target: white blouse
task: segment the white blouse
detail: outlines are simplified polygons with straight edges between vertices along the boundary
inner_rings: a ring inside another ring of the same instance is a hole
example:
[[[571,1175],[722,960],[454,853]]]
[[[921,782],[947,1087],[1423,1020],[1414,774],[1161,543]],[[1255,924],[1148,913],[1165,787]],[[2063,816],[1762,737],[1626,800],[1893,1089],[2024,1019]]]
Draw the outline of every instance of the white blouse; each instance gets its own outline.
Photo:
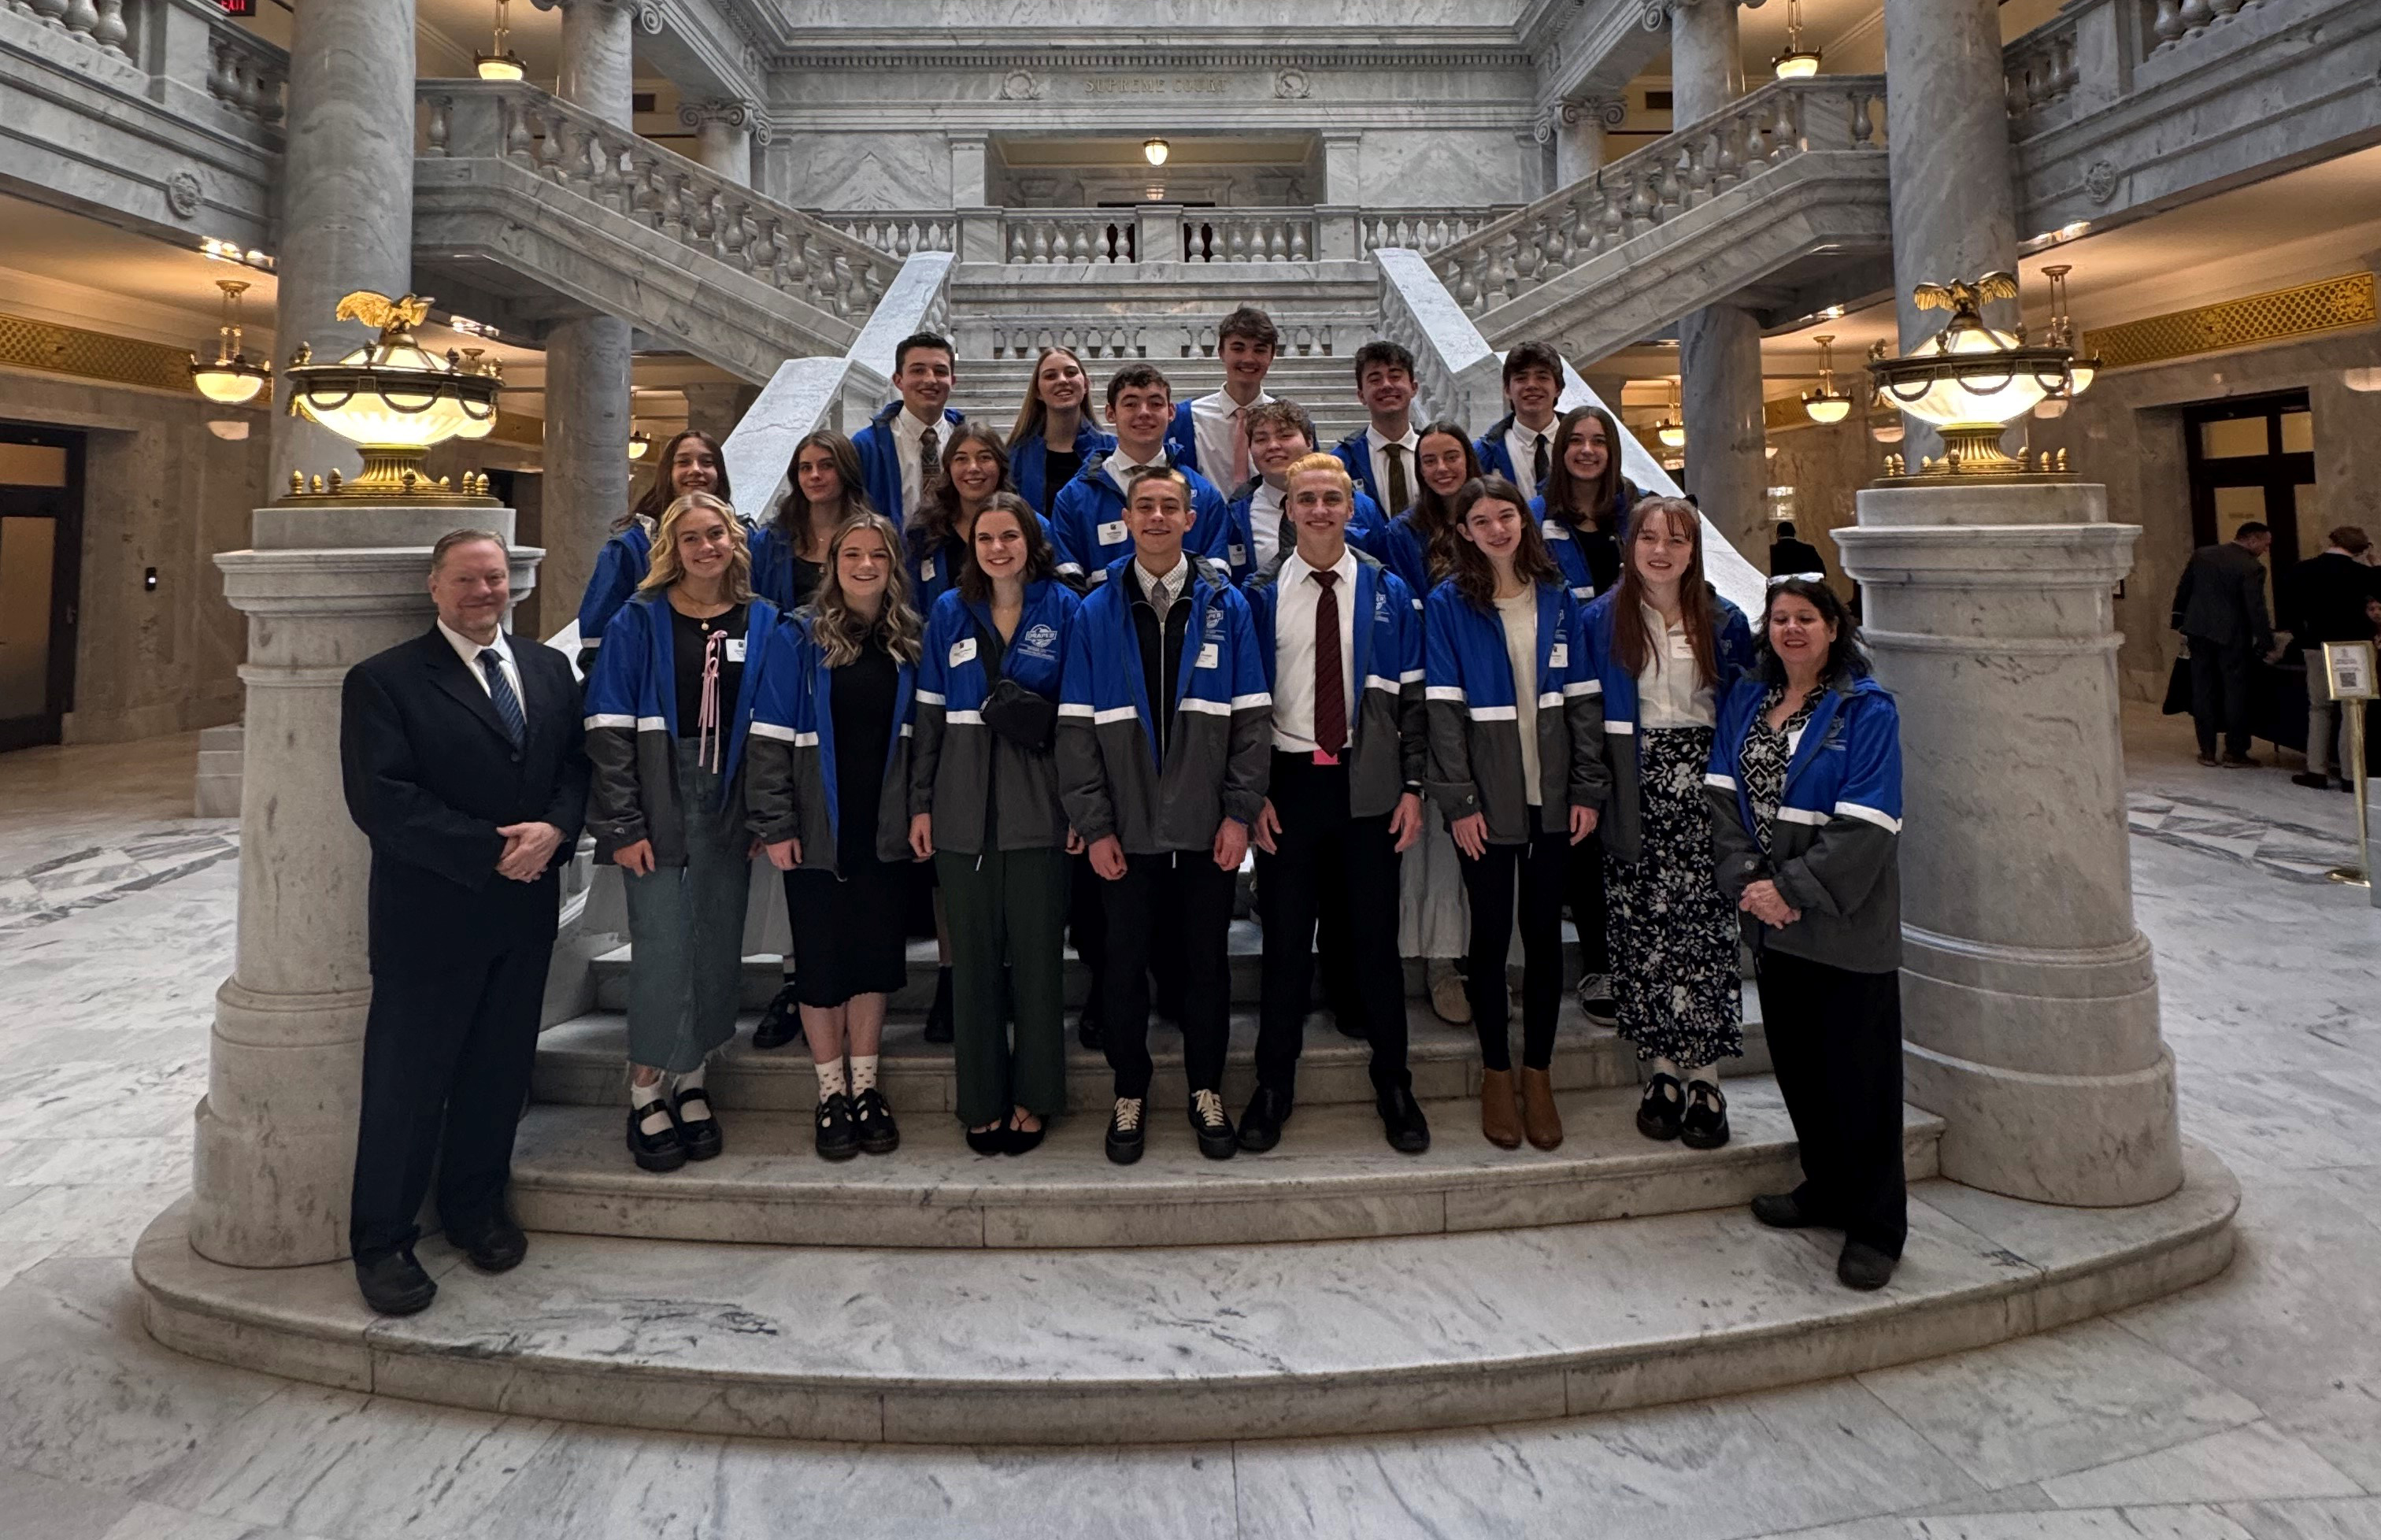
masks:
[[[1654,729],[1716,727],[1715,692],[1711,686],[1700,684],[1691,643],[1683,624],[1667,626],[1658,609],[1640,605],[1648,636],[1657,639],[1646,666],[1638,674],[1639,727]]]

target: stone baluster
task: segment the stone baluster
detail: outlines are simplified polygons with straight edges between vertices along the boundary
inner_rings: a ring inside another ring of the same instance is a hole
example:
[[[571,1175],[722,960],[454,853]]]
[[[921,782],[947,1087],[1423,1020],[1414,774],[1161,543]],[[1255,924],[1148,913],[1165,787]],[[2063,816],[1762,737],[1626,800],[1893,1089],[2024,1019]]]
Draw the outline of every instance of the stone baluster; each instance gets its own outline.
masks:
[[[433,95],[422,99],[428,109],[424,130],[427,156],[445,157],[448,153],[448,142],[451,129],[452,98],[441,95]]]
[[[1569,246],[1580,261],[1591,260],[1602,249],[1601,214],[1606,199],[1601,188],[1591,188],[1571,201],[1572,222]]]
[[[534,168],[537,153],[528,116],[519,103],[509,98],[499,100],[500,141],[503,154],[507,159]]]
[[[1654,226],[1655,198],[1648,172],[1641,168],[1630,173],[1629,192],[1625,206],[1626,219],[1626,238],[1633,238],[1649,231]]]
[[[2214,20],[2214,13],[2208,0],[2181,0],[2180,18],[2184,26],[2186,36],[2193,36],[2204,31]]]
[[[1046,264],[1049,261],[1049,224],[1043,220],[1033,220],[1029,223],[1028,262],[1032,264]]]
[[[124,0],[97,0],[96,13],[91,36],[102,48],[119,56],[125,56],[124,43],[128,36],[128,30],[123,17]]]
[[[98,11],[92,0],[68,0],[63,19],[66,30],[71,34],[87,40],[91,39],[98,21]]]
[[[559,182],[562,178],[560,165],[563,150],[560,123],[556,116],[543,111],[533,113],[539,138],[537,154],[537,170],[547,179]]]
[[[2157,46],[2160,50],[2170,45],[2184,35],[2186,25],[2182,18],[2180,0],[2156,0],[2156,11],[2152,29],[2160,41]]]
[[[592,149],[596,161],[593,187],[594,196],[608,208],[616,212],[629,212],[633,200],[633,187],[625,180],[621,171],[622,147],[600,136],[595,136]]]
[[[1875,148],[1875,123],[1874,109],[1876,98],[1873,92],[1863,91],[1855,92],[1852,99],[1852,135],[1854,148],[1866,149]]]
[[[1491,261],[1490,254],[1484,244],[1473,249],[1467,261],[1462,292],[1466,309],[1476,314],[1491,302],[1488,281]]]
[[[67,0],[25,0],[35,18],[55,29],[65,30]]]

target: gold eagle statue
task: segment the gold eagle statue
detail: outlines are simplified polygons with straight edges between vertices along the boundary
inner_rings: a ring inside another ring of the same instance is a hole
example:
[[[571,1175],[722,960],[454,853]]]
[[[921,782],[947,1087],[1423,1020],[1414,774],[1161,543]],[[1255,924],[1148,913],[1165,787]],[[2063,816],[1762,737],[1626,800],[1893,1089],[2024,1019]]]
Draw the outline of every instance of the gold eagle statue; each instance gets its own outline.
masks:
[[[2020,291],[2017,278],[2009,272],[1998,270],[1983,275],[1972,284],[1959,279],[1948,285],[1920,283],[1911,291],[1914,303],[1920,310],[1939,309],[1952,311],[1955,316],[1975,314],[1984,304],[1996,300],[2019,299]]]
[[[385,335],[409,332],[427,319],[433,297],[408,295],[397,299],[373,290],[352,291],[341,299],[335,312],[336,320],[358,320]]]

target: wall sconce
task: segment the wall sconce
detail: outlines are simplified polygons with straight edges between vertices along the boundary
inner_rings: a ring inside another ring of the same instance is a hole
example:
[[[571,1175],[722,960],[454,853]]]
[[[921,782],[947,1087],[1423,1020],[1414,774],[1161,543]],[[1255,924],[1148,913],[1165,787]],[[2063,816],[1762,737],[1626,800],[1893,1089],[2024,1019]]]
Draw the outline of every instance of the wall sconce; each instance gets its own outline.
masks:
[[[1142,153],[1147,163],[1153,167],[1159,167],[1166,164],[1170,156],[1170,145],[1164,138],[1153,137],[1144,141]]]

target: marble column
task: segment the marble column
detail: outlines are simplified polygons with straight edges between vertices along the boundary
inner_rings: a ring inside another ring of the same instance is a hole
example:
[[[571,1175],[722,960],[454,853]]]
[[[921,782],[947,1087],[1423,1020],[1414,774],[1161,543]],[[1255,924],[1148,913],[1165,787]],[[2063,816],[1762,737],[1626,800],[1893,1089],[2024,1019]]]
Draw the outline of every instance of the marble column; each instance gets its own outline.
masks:
[[[1759,566],[1762,559],[1753,544],[1766,544],[1762,531],[1767,479],[1760,325],[1755,316],[1739,305],[1723,301],[1690,314],[1679,322],[1682,418],[1687,435],[1684,484],[1706,517]]]
[[[275,389],[285,407],[288,389],[279,367],[302,340],[320,360],[335,359],[372,339],[372,328],[333,318],[339,299],[357,288],[403,296],[411,283],[415,22],[413,0],[312,0],[292,12],[285,151],[278,178],[280,228],[274,327],[280,349]],[[274,483],[285,486],[290,470],[353,475],[361,458],[346,441],[312,423],[277,410],[271,415],[271,469]]]
[[[542,539],[554,556],[543,576],[553,600],[540,608],[556,622],[549,633],[575,608],[612,523],[629,508],[628,442],[631,427],[631,323],[618,317],[593,315],[563,320],[550,328],[546,339]],[[616,126],[633,126],[632,8],[623,0],[538,0],[543,8],[559,4],[563,13],[559,95]]]
[[[1687,0],[1671,11],[1671,81],[1674,125],[1681,128],[1725,109],[1745,92],[1736,0]]]
[[[433,614],[425,588],[431,545],[445,531],[470,524],[512,538],[511,509],[364,506],[258,509],[250,548],[217,556],[230,604],[249,617],[237,967],[216,996],[207,1092],[197,1111],[189,1239],[201,1256],[234,1266],[297,1266],[345,1257],[366,1015],[371,994],[366,942],[367,845],[344,804],[338,752],[342,679],[348,666],[425,629]],[[534,586],[538,551],[515,550],[512,582],[517,599]]]
[[[693,382],[681,387],[687,405],[687,427],[705,433],[722,445],[758,397],[761,387],[739,382]]]
[[[1973,484],[1862,490],[1856,525],[1833,531],[1845,571],[1863,585],[1866,633],[1879,677],[1899,702],[1905,767],[1901,851],[1906,1071],[1909,1100],[1945,1118],[1941,1171],[1956,1181],[2031,1201],[2082,1205],[2131,1205],[2167,1196],[2182,1181],[2172,1056],[2162,1042],[2153,951],[2133,921],[2112,593],[2130,569],[2138,528],[2107,523],[2104,486]]]
[[[1602,167],[1606,157],[1605,131],[1625,118],[1625,108],[1618,104],[1593,101],[1564,102],[1557,112],[1556,181],[1557,188],[1581,180]]]
[[[681,104],[678,115],[681,125],[697,130],[696,160],[702,165],[741,186],[753,185],[752,114],[744,102],[714,100]]]
[[[1918,311],[1911,297],[1917,284],[1974,278],[1993,270],[2018,271],[2018,227],[1997,0],[1884,0],[1891,215],[1900,349],[1905,353],[1932,339],[1948,318],[1946,312]],[[1911,467],[1943,452],[1940,437],[1930,425],[1906,415],[1903,450]],[[1998,301],[1985,310],[1988,323],[2008,330],[2021,319],[2015,301]]]

